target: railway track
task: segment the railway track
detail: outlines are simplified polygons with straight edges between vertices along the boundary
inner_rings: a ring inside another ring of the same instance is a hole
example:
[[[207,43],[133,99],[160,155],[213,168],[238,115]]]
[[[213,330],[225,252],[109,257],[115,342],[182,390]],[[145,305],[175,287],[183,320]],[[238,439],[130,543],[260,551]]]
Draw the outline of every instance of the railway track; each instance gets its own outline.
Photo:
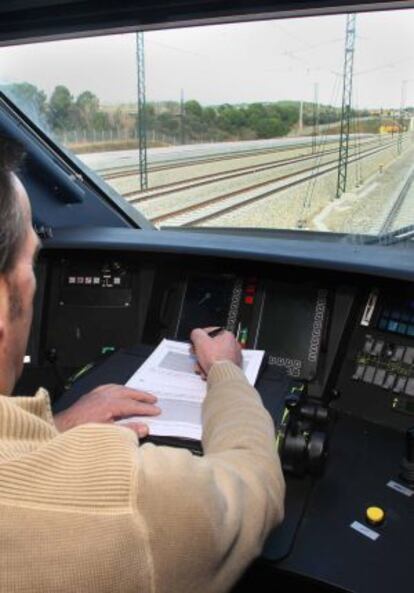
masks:
[[[160,197],[165,196],[180,190],[185,191],[221,181],[229,180],[249,174],[253,174],[272,169],[282,167],[301,162],[318,159],[324,156],[338,152],[338,148],[334,148],[326,151],[308,155],[301,155],[295,158],[281,159],[267,163],[237,168],[217,173],[213,173],[192,177],[190,182],[186,180],[177,181],[157,186],[146,191],[144,196],[141,191],[122,192],[123,197],[133,204],[140,204]],[[377,140],[371,141],[364,142],[363,146],[374,143],[377,144]]]
[[[149,174],[176,168],[193,166],[215,162],[220,162],[224,160],[232,160],[264,155],[268,154],[285,152],[302,148],[310,148],[310,142],[301,142],[286,146],[229,152],[216,153],[214,156],[206,156],[177,159],[158,165],[151,165],[148,169]],[[129,165],[127,166],[118,168],[97,170],[97,172],[103,179],[108,180],[137,175],[137,167],[132,167]],[[337,140],[331,140],[329,144],[337,143]]]
[[[235,211],[253,203],[258,202],[273,195],[331,172],[337,170],[337,158],[322,165],[320,170],[295,180],[284,183],[282,182],[315,170],[314,166],[284,175],[272,180],[265,181],[205,200],[192,205],[180,208],[158,216],[150,217],[151,222],[157,225],[168,221],[173,222],[175,226],[188,227],[212,220],[222,215]],[[367,158],[385,150],[392,146],[393,141],[378,148],[369,149],[350,159],[350,163]],[[280,183],[280,186],[272,188],[258,194],[246,195],[250,192],[254,192],[259,188]]]
[[[379,235],[383,235],[392,231],[393,224],[397,217],[406,199],[408,193],[412,187],[414,180],[414,168],[409,175],[392,207],[389,212],[380,230]]]

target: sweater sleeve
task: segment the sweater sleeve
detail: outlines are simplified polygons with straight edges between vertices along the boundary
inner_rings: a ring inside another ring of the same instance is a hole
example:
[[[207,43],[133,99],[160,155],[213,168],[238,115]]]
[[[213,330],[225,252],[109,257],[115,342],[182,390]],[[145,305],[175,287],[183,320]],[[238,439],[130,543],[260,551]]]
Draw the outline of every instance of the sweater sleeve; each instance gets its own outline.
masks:
[[[260,552],[267,534],[283,519],[284,483],[276,447],[273,421],[263,406],[257,392],[250,386],[241,370],[231,363],[220,363],[213,366],[208,376],[208,391],[203,407],[203,437],[204,457],[200,458],[185,450],[145,445],[139,449],[136,473],[136,510],[141,524],[145,525],[149,558],[153,573],[153,591],[157,593],[185,593],[195,591],[216,593],[228,590],[247,566]]]

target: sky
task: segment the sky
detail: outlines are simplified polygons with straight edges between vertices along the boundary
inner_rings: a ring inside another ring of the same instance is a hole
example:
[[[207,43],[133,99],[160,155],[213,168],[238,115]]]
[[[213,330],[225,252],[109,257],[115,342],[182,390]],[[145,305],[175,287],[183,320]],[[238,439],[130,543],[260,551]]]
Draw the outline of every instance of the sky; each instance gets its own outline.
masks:
[[[346,16],[335,15],[174,29],[144,33],[147,101],[179,100],[182,88],[186,100],[195,99],[203,105],[232,104],[283,100],[312,101],[317,97],[320,103],[337,105],[341,103],[345,29]],[[84,90],[90,90],[98,96],[102,104],[135,103],[137,90],[135,34],[116,35],[0,48],[0,84],[27,81],[39,87],[49,95],[57,84],[66,85],[75,97]],[[357,34],[354,60],[353,105],[357,108],[399,107],[401,103],[402,85],[405,80],[406,105],[414,105],[414,9],[358,14],[356,21]]]

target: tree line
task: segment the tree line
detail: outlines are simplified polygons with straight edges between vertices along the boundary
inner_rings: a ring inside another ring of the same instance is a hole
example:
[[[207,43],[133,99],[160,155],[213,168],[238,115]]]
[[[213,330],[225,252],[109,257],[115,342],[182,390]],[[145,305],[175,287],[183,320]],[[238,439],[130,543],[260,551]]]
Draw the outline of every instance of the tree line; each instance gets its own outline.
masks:
[[[195,100],[190,100],[183,103],[168,101],[160,103],[148,102],[145,109],[145,124],[148,132],[155,132],[187,142],[195,141],[202,137],[207,141],[264,139],[284,136],[299,126],[300,108],[299,101],[259,102],[238,105],[226,104],[215,106],[203,106]],[[0,88],[37,123],[50,132],[58,136],[65,132],[80,130],[94,131],[119,130],[130,132],[132,138],[138,124],[136,106],[120,106],[110,109],[101,106],[99,98],[88,89],[74,97],[65,85],[57,85],[49,98],[44,91],[29,83],[25,82],[6,85]],[[338,121],[340,117],[340,109],[329,105],[318,105],[308,102],[302,104],[302,121],[304,126],[313,126],[316,120],[320,125]],[[353,115],[364,115],[369,112],[353,111]]]
[[[88,90],[81,93],[75,98],[65,85],[57,85],[48,98],[46,93],[28,82],[4,85],[0,89],[8,96],[32,119],[38,124],[50,131],[58,134],[65,130],[88,129],[103,130],[115,125],[123,124],[110,117],[108,113],[101,109],[100,102],[97,96]]]

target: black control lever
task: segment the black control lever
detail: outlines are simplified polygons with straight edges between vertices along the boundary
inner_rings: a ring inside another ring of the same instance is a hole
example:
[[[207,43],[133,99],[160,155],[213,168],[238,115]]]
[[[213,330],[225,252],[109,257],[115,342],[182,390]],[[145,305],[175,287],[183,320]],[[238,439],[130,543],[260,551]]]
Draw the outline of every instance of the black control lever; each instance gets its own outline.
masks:
[[[414,427],[412,427],[407,430],[406,434],[405,443],[405,455],[403,458],[401,465],[401,477],[404,481],[408,483],[410,487],[414,487]]]
[[[328,409],[319,403],[309,401],[306,395],[303,391],[289,394],[285,401],[286,411],[280,444],[280,453],[282,464],[284,470],[297,476],[302,476],[306,474],[319,475],[323,472],[328,450],[328,427],[330,419]]]

